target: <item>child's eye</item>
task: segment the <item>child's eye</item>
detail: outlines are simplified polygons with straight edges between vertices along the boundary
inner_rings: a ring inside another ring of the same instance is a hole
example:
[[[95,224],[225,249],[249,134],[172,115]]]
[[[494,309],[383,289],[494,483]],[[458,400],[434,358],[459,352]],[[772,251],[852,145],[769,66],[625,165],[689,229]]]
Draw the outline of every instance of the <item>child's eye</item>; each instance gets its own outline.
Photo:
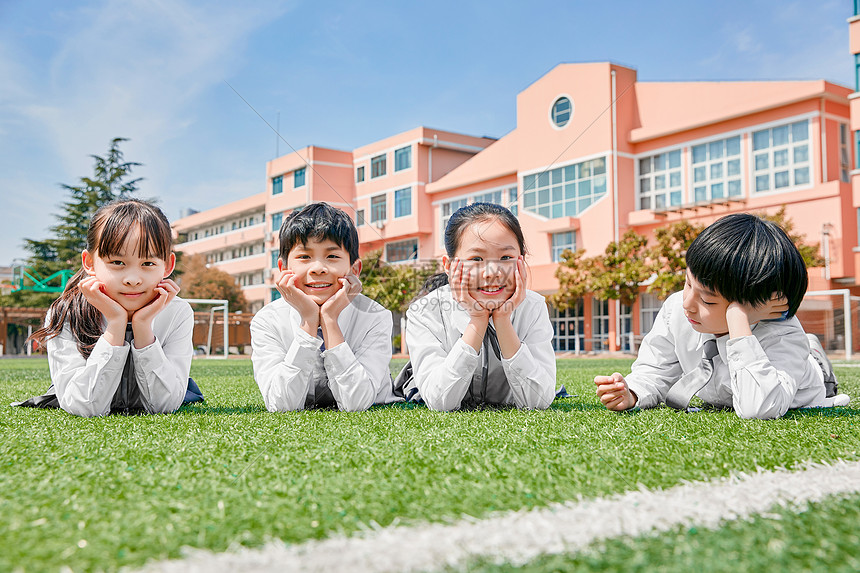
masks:
[[[513,257],[509,255],[505,255],[501,257],[502,262],[503,261],[508,261],[513,259]]]
[[[702,298],[702,303],[709,306],[716,304],[715,302],[710,302],[703,299]]]
[[[122,261],[117,260],[113,260],[108,263],[111,265],[120,266],[124,264]]]
[[[474,256],[468,259],[467,260],[476,262],[480,262],[484,259],[478,256]]]
[[[143,266],[155,266],[155,262],[151,261],[145,261],[143,264]]]
[[[329,258],[339,259],[340,258],[339,255],[333,254],[328,255]]]

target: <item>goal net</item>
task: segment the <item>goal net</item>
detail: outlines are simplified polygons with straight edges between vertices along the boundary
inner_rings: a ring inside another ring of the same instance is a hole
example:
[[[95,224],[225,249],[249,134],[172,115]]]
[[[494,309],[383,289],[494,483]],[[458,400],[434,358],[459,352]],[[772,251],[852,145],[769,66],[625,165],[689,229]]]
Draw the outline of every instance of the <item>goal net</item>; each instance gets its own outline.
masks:
[[[196,356],[201,356],[219,358],[228,358],[230,344],[229,329],[229,304],[228,300],[210,299],[183,299],[194,308],[194,329],[192,338]]]
[[[851,359],[853,354],[860,350],[860,297],[852,296],[847,288],[838,290],[816,291],[807,292],[800,306],[797,315],[806,332],[817,335],[827,353],[834,358]]]

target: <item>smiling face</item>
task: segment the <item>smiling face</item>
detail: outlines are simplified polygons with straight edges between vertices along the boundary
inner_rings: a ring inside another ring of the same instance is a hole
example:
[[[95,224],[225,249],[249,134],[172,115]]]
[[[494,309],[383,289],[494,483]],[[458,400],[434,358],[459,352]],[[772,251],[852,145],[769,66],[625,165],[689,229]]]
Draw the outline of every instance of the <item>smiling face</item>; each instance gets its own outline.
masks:
[[[515,290],[515,271],[518,257],[521,255],[517,238],[514,233],[496,217],[468,225],[463,231],[454,257],[464,262],[464,270],[470,270],[471,279],[469,286],[469,293],[478,303],[490,303],[489,307],[496,307],[511,297]],[[450,271],[453,262],[447,256],[442,259],[446,270]]]
[[[166,261],[155,256],[140,256],[139,250],[140,232],[139,227],[129,233],[119,253],[103,257],[97,252],[84,251],[82,256],[84,268],[88,275],[96,277],[104,286],[104,292],[129,312],[129,319],[132,314],[152,301],[156,297],[155,287],[172,272],[175,262],[175,255],[171,254],[170,259]]]
[[[728,333],[728,328],[726,317],[726,311],[730,303],[724,297],[700,284],[693,276],[688,269],[683,294],[683,307],[685,314],[693,329],[698,332],[712,334],[719,336]]]
[[[361,269],[361,261],[357,260],[351,265],[348,251],[330,239],[319,239],[309,238],[306,244],[298,243],[292,248],[288,254],[286,263],[279,258],[279,266],[280,270],[288,269],[294,272],[296,276],[295,285],[303,292],[311,297],[317,304],[321,305],[337,292],[341,287],[340,279],[351,273],[358,276]]]

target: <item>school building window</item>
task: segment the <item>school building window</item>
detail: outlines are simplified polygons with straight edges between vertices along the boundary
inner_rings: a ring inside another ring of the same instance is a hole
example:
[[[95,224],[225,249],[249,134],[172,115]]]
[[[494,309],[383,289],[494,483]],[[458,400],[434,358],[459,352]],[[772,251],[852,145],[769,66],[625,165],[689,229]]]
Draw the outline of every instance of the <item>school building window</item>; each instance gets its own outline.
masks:
[[[278,176],[273,178],[272,179],[272,194],[275,195],[282,193],[283,189],[283,176]]]
[[[850,165],[849,154],[849,129],[848,124],[841,123],[839,124],[840,172],[840,180],[846,183],[850,181],[849,176]]]
[[[800,121],[752,133],[753,146],[754,190],[758,192],[786,189],[795,186],[804,185],[810,183],[809,134],[809,120]]]
[[[272,231],[277,232],[279,231],[282,223],[283,215],[281,211],[276,213],[272,214],[271,218],[272,224]]]
[[[563,127],[568,123],[571,116],[572,106],[568,97],[559,97],[554,103],[551,112],[551,117],[554,124],[559,128]]]
[[[860,54],[855,54],[855,91],[860,91]]]
[[[552,262],[560,262],[562,259],[561,254],[566,250],[576,251],[575,231],[567,231],[569,232],[556,233],[552,234]]]
[[[281,298],[281,296],[280,292],[276,289],[275,288],[271,288],[270,290],[271,294],[271,301],[273,302]]]
[[[609,307],[609,300],[602,301],[592,297],[592,350],[596,351],[609,349],[609,326],[610,322]]]
[[[411,168],[411,146],[408,146],[395,150],[394,155],[395,164],[394,168],[395,172]]]
[[[693,184],[694,202],[706,202],[721,199],[727,197],[734,197],[742,195],[741,180],[741,154],[740,135],[730,138],[694,146],[692,148]]]
[[[386,261],[391,263],[412,260],[417,260],[418,256],[418,244],[417,239],[412,239],[414,240],[403,241],[395,243],[390,243],[386,245]]]
[[[645,292],[641,294],[639,298],[640,304],[640,333],[643,337],[650,331],[654,324],[658,313],[662,305],[662,301],[657,296],[652,293]]]
[[[366,167],[362,166],[356,169],[356,182],[359,183],[364,181],[365,179],[365,168]]]
[[[515,186],[508,189],[508,207],[514,216],[518,216],[518,201],[517,203],[518,195],[518,188]]]
[[[301,168],[294,171],[294,188],[298,188],[304,186],[306,182],[306,168]]]
[[[271,268],[278,268],[278,266],[279,250],[276,249],[271,251]]]
[[[575,217],[606,194],[606,158],[599,158],[531,175],[524,176],[522,199],[524,209],[548,218],[567,216]]]
[[[442,242],[444,242],[444,236],[447,225],[451,215],[459,209],[467,205],[467,198],[456,200],[443,203],[441,207],[441,220],[442,234],[441,232]]]
[[[560,310],[550,307],[550,319],[554,330],[553,347],[555,351],[581,352],[585,351],[584,310],[584,302],[580,297],[572,307],[566,310]]]
[[[371,198],[371,223],[379,221],[385,221],[386,217],[386,213],[387,203],[385,194]]]
[[[499,190],[476,195],[471,197],[473,203],[489,203],[493,204],[502,205],[502,192],[503,191]]]
[[[411,187],[397,190],[394,193],[394,211],[395,209],[394,218],[411,215]]]
[[[374,178],[384,176],[386,173],[386,155],[383,154],[372,158],[371,161],[371,178]]]
[[[356,227],[360,227],[365,225],[365,211],[362,209],[356,211]]]
[[[639,159],[639,209],[659,209],[682,204],[681,159],[680,149],[669,152],[655,155]]]

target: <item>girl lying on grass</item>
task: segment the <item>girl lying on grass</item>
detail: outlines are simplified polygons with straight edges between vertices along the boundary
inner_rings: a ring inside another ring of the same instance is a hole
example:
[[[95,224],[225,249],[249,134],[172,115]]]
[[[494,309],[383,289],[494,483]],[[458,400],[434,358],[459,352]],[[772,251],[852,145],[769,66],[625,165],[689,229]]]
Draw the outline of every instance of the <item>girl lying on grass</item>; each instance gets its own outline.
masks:
[[[807,270],[798,249],[779,226],[749,214],[735,214],[722,218],[703,231],[690,246],[686,255],[687,275],[683,292],[675,293],[665,301],[650,332],[643,341],[631,373],[625,378],[619,373],[594,378],[601,403],[613,411],[655,407],[662,403],[678,409],[686,409],[693,394],[713,406],[732,408],[742,418],[777,419],[793,408],[847,405],[850,397],[836,393],[836,384],[827,358],[815,335],[806,335],[795,315],[808,286]]]
[[[547,408],[554,398],[556,379],[556,363],[552,342],[553,332],[544,297],[526,288],[525,243],[519,222],[508,209],[494,204],[476,203],[459,209],[451,217],[445,231],[446,256],[441,261],[446,272],[430,278],[424,288],[425,295],[413,302],[407,311],[406,340],[412,357],[395,382],[395,388],[408,399],[425,401],[429,408],[444,411],[484,405],[514,405],[521,408]]]
[[[60,408],[72,414],[89,417],[115,413],[172,413],[186,400],[202,399],[196,386],[188,377],[192,355],[193,312],[188,303],[176,297],[180,287],[169,277],[175,266],[170,225],[160,209],[143,201],[126,200],[111,203],[99,209],[92,219],[87,235],[87,248],[82,253],[82,269],[67,283],[64,293],[48,309],[45,326],[31,337],[47,348],[52,384],[47,394],[14,405],[48,408]]]

